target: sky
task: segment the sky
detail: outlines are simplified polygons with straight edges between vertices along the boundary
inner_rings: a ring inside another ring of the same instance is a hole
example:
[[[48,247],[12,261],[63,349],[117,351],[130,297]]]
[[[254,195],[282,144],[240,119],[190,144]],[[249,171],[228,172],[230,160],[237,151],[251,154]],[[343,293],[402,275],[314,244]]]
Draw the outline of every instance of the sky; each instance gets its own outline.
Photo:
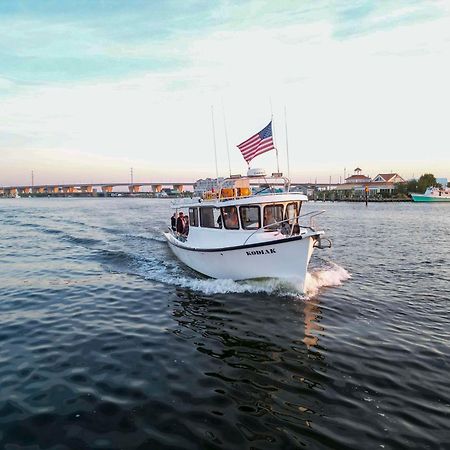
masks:
[[[369,176],[393,171],[407,178],[431,172],[438,177],[450,177],[450,1],[352,1],[168,0],[164,1],[66,0],[0,0],[0,185],[29,184],[34,170],[35,183],[128,182],[132,166],[135,181],[193,181],[199,177],[216,176],[214,140],[215,136],[219,176],[246,172],[246,165],[236,145],[264,127],[273,118],[274,135],[281,171],[288,173],[287,145],[291,180],[300,181],[336,182],[358,167]],[[276,154],[272,151],[253,159],[251,166],[265,168],[269,173],[276,170]]]

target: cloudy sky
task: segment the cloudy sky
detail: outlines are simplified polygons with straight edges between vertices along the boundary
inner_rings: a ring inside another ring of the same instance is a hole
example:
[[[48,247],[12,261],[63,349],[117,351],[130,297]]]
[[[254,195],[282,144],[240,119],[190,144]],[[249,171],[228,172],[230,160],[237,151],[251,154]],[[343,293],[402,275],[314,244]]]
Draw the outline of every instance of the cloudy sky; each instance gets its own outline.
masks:
[[[224,122],[226,118],[232,173],[245,173],[246,166],[235,145],[265,126],[273,113],[275,137],[282,171],[287,172],[286,155],[285,108],[287,113],[291,176],[295,181],[338,179],[358,166],[368,175],[394,170],[407,178],[427,172],[450,177],[450,1],[310,1],[178,0],[154,1],[74,0],[32,1],[11,0],[0,2],[0,185],[28,183],[33,169],[36,183],[128,181],[131,166],[137,181],[191,180],[215,174],[211,111],[214,106],[219,175],[229,174]],[[274,151],[254,159],[252,166],[274,170],[276,166]]]

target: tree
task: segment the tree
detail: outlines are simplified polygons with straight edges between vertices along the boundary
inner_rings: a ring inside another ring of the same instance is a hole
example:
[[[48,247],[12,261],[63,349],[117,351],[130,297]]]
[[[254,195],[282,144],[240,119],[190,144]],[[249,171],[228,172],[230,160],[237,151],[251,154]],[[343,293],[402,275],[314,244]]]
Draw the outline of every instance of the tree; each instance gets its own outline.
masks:
[[[406,185],[407,187],[406,189],[408,193],[418,193],[418,189],[419,189],[418,185],[418,181],[415,179],[411,179],[413,180],[409,180]]]
[[[424,193],[427,187],[436,186],[437,184],[436,179],[433,174],[424,174],[419,178],[418,183],[418,192],[420,193]]]
[[[399,194],[403,195],[407,195],[410,190],[409,189],[409,183],[401,182],[403,183],[396,183],[395,186],[395,191]]]

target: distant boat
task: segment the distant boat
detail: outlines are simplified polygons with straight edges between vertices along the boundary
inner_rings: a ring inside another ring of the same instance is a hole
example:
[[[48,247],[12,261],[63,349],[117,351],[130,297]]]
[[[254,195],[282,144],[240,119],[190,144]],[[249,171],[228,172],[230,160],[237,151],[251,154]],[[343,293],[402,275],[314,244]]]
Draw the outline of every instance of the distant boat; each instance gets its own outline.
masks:
[[[414,202],[450,202],[450,189],[448,188],[428,187],[424,194],[411,193],[411,196]]]

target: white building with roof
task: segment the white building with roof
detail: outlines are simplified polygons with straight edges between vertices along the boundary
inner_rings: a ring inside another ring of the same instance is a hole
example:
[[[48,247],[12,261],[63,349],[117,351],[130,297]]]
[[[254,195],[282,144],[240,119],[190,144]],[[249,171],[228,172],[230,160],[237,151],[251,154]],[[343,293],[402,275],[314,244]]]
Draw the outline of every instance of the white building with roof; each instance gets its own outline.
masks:
[[[196,181],[193,187],[194,191],[194,196],[199,197],[200,197],[206,192],[217,191],[220,185],[223,181],[224,180],[223,176],[218,178],[212,178],[200,179]]]

